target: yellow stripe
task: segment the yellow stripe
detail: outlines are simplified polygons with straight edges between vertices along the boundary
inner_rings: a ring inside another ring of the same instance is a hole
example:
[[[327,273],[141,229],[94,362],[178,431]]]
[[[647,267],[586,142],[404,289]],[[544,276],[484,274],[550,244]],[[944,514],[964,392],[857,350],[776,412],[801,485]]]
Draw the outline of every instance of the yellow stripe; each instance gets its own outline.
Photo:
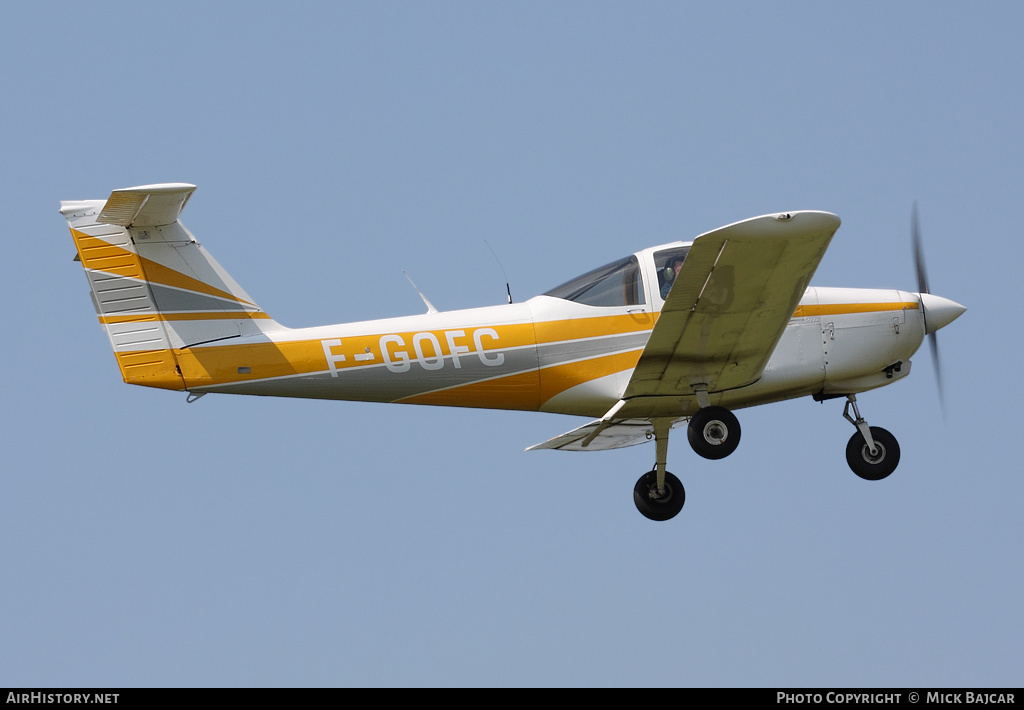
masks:
[[[640,350],[630,352],[600,356],[580,361],[551,366],[540,371],[531,371],[453,387],[448,389],[398,399],[398,403],[465,407],[510,409],[534,411],[542,404],[561,392],[594,379],[626,370],[635,366],[640,354]]]
[[[177,271],[127,250],[114,246],[99,238],[90,236],[72,228],[71,232],[77,246],[82,263],[86,268],[116,275],[129,277],[164,285],[228,299],[254,307],[255,305],[197,279]]]
[[[328,369],[321,339],[199,347],[175,351],[185,380],[189,387],[239,382],[321,372]],[[594,379],[634,367],[642,352],[640,348],[629,352],[603,356],[547,367],[541,371],[511,375],[486,382],[466,384],[441,392],[414,396],[403,401],[421,403],[474,402],[463,406],[490,406],[487,402],[517,403],[513,409],[534,401],[543,402],[562,391]],[[639,314],[487,326],[494,329],[498,338],[483,338],[484,353],[494,353],[502,350],[651,330],[658,314]],[[342,336],[343,347],[333,347],[333,352],[347,355],[346,360],[333,363],[337,370],[383,364],[384,360],[380,346],[381,338],[390,332],[368,335]],[[797,307],[794,318],[920,308],[917,302],[809,305]],[[421,332],[433,334],[444,357],[452,356],[445,333],[460,329],[467,335],[457,338],[457,345],[471,345],[474,326],[455,326],[450,328],[396,333],[405,345],[387,344],[390,353],[400,350],[413,357],[413,336]],[[267,317],[264,313],[238,314],[205,314],[166,314],[162,318]],[[371,360],[356,360],[354,354],[370,354]],[[239,367],[249,368],[239,375]]]
[[[191,387],[236,382],[326,371],[328,367],[320,339],[202,347],[176,351],[184,377]],[[638,319],[632,316],[617,316],[538,323],[536,331],[544,337],[536,337],[534,324],[527,323],[487,326],[493,328],[498,335],[497,339],[483,338],[484,353],[582,338],[650,330],[653,319],[648,313],[645,319]],[[335,367],[341,371],[385,362],[380,347],[381,338],[389,333],[343,337],[343,348],[333,348],[336,353],[349,353],[345,360],[336,362]],[[456,345],[473,345],[472,333],[480,328],[470,326],[441,329],[393,333],[403,339],[404,345],[386,344],[392,356],[397,349],[413,356],[413,336],[423,331],[433,334],[441,348],[440,355],[448,357],[452,355],[445,333],[460,329],[467,334],[458,338]],[[371,354],[373,358],[367,361],[356,360],[353,354]],[[238,367],[250,367],[250,372],[239,376]]]
[[[154,321],[218,320],[249,319],[267,319],[271,317],[263,312],[235,311],[217,311],[212,312],[154,313],[149,312],[133,315],[99,316],[99,322],[106,325],[120,323]]]
[[[539,406],[539,390],[538,371],[531,371],[459,386],[453,388],[395,400],[399,403],[484,408],[493,408],[535,411]]]
[[[906,310],[916,310],[920,305],[916,302],[887,302],[883,303],[833,304],[797,306],[793,318],[829,315]]]
[[[268,379],[323,371],[327,369],[325,358],[319,341],[304,341],[292,343],[264,343],[245,345],[213,347],[201,347],[177,350],[175,353],[186,384],[191,387],[249,381],[255,379]],[[246,374],[237,372],[240,367],[250,368]]]
[[[124,382],[128,383],[173,390],[185,390],[185,384],[180,373],[177,371],[174,354],[170,349],[115,353],[122,375]]]
[[[538,344],[544,344],[570,340],[631,333],[652,330],[658,315],[644,312],[634,314],[558,320],[535,323],[536,339]]]
[[[138,255],[134,253],[113,245],[101,239],[87,235],[71,227],[71,233],[75,242],[81,262],[85,268],[101,271],[119,276],[142,279],[144,275]]]
[[[627,370],[635,367],[641,355],[642,349],[632,351],[600,356],[581,361],[565,363],[545,368],[541,371],[541,402],[546,402],[556,395],[571,388],[599,378]]]

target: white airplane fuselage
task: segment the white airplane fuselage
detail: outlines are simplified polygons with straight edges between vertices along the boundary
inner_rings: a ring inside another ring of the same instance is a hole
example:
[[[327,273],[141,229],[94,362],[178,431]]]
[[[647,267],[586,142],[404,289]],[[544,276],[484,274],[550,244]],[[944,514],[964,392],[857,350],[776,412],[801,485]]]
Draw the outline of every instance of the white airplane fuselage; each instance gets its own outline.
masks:
[[[188,348],[205,368],[190,367],[183,383],[188,391],[531,410],[598,417],[619,401],[658,315],[644,308],[596,308],[540,295],[524,303],[309,328],[277,330],[225,344]],[[909,374],[910,359],[923,341],[925,327],[919,294],[904,291],[808,287],[760,379],[749,386],[710,395],[712,403],[734,409],[807,395],[826,396],[863,392],[895,381]],[[662,416],[685,416],[698,408],[694,395],[681,393],[678,398],[646,398]],[[275,351],[294,365],[298,351],[307,353],[308,370],[282,376],[272,369]]]

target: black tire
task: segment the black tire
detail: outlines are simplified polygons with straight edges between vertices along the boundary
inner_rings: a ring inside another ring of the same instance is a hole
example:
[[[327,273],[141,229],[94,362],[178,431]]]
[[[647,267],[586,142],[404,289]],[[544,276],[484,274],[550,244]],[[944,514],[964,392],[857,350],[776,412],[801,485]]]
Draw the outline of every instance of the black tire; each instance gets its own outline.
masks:
[[[671,519],[679,513],[685,502],[685,490],[679,479],[667,471],[665,477],[665,491],[663,495],[658,495],[656,470],[652,470],[640,477],[634,489],[634,502],[639,512],[649,519],[657,521],[663,521]]]
[[[713,460],[722,459],[736,450],[740,441],[741,430],[738,420],[730,411],[722,407],[710,406],[699,410],[690,420],[687,433],[689,442],[694,451],[704,458]]]
[[[873,457],[863,436],[858,430],[849,440],[846,451],[847,462],[854,473],[863,479],[875,481],[884,479],[896,469],[900,459],[900,449],[896,438],[888,431],[879,427],[870,427],[871,434],[877,447],[876,453]]]

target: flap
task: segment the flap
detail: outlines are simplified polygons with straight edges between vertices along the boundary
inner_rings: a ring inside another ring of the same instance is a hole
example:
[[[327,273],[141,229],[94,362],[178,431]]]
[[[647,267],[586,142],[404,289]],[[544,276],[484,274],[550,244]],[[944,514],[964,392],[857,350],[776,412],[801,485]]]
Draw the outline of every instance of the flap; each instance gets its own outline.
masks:
[[[599,419],[542,443],[529,447],[527,451],[546,449],[554,449],[568,451],[598,451],[621,448],[641,444],[653,440],[654,428],[649,419],[630,419],[620,420],[606,426],[585,448],[581,443],[597,428],[601,425],[603,420]],[[672,423],[672,429],[689,419],[683,416]]]

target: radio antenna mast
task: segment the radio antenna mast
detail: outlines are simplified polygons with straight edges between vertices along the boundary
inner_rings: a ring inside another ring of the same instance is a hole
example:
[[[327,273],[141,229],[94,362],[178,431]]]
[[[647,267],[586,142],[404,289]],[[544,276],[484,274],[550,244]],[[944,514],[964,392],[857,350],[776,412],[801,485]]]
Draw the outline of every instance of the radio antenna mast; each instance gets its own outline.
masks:
[[[427,307],[427,314],[438,313],[438,310],[433,305],[419,289],[405,270],[401,270]]]
[[[497,255],[485,238],[484,240],[485,244],[491,252],[503,273],[506,281],[506,287],[508,302],[511,305],[513,301],[510,290],[510,287],[508,278],[504,268]]]

